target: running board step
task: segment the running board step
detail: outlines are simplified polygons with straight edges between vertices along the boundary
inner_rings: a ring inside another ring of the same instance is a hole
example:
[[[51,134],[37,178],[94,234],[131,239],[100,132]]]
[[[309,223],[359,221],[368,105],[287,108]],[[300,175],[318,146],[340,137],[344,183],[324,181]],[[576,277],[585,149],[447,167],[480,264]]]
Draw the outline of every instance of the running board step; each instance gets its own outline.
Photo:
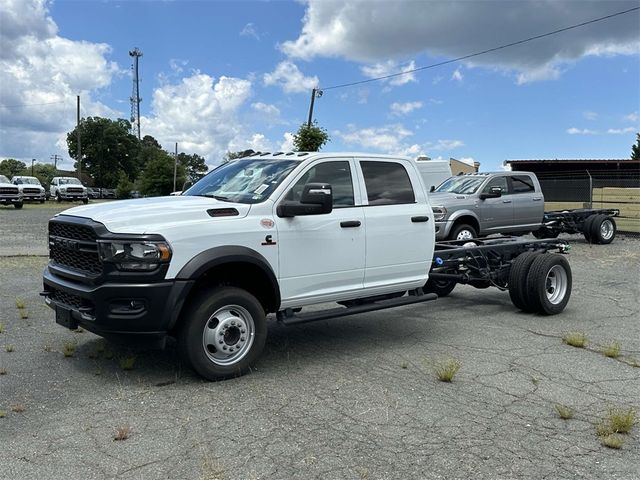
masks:
[[[435,300],[438,298],[436,294],[430,293],[415,293],[413,291],[407,296],[350,307],[341,307],[303,314],[297,314],[289,309],[277,313],[277,320],[286,325],[294,325],[335,318],[403,306]]]

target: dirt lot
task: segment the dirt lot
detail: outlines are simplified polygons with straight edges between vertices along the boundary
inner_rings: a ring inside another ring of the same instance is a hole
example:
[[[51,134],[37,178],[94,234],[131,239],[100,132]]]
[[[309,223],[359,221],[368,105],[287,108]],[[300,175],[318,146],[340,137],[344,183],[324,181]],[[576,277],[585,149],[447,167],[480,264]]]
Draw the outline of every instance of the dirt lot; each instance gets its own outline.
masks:
[[[635,425],[619,450],[603,446],[595,428],[611,409],[640,408],[640,240],[620,236],[609,246],[590,246],[580,237],[570,237],[574,285],[572,298],[564,314],[548,317],[519,313],[511,304],[507,292],[459,287],[447,298],[425,304],[295,327],[284,327],[272,321],[264,355],[252,374],[230,381],[208,384],[178,365],[174,350],[148,351],[111,345],[87,332],[70,332],[55,324],[53,312],[40,299],[41,273],[46,264],[46,251],[46,221],[60,206],[26,206],[22,211],[0,210],[0,417],[0,477],[15,479],[71,478],[268,479],[380,479],[553,478],[636,479],[640,470],[640,427]],[[433,366],[452,357],[463,365],[452,383],[439,382]],[[586,334],[587,349],[571,347],[561,340],[568,331]],[[620,341],[622,355],[615,360],[601,354],[602,347]],[[574,409],[573,419],[562,420],[555,409],[559,403]],[[129,429],[127,440],[113,441],[117,428]],[[16,300],[24,300],[25,309],[17,309]]]

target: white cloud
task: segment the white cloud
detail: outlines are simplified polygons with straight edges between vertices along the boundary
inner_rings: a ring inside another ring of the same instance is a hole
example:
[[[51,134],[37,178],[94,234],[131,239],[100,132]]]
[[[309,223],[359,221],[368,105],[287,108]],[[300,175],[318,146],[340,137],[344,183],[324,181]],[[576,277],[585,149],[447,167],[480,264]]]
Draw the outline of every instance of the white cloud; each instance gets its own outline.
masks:
[[[437,141],[434,143],[427,143],[427,145],[431,150],[440,151],[446,151],[451,150],[462,147],[465,145],[463,141],[459,140],[442,139]]]
[[[403,143],[403,140],[414,134],[409,130],[399,124],[394,124],[381,127],[374,127],[359,129],[355,129],[352,125],[348,132],[342,132],[338,131],[337,134],[346,144],[361,147],[367,150],[373,150],[396,154],[400,153],[406,150],[409,146]]]
[[[593,121],[597,119],[598,118],[598,114],[595,112],[590,111],[587,111],[583,112],[583,117],[588,120]]]
[[[96,92],[110,84],[113,77],[123,73],[116,63],[108,60],[111,50],[108,44],[71,40],[57,35],[57,27],[48,12],[45,0],[2,0],[2,26],[0,30],[0,73],[0,111],[0,156],[45,160],[55,153],[67,158],[66,133],[74,128],[76,117],[76,95],[81,95],[81,115],[86,116],[116,116],[120,114],[95,99]],[[62,167],[70,167],[72,162],[67,160]]]
[[[588,129],[580,129],[575,127],[571,127],[566,130],[566,134],[567,133],[571,135],[596,135],[597,133],[596,131]]]
[[[472,157],[461,157],[456,159],[457,160],[468,165],[473,166],[475,165],[475,159]]]
[[[637,113],[639,112],[632,112],[624,117],[625,120],[632,122],[638,122],[640,119],[640,115]]]
[[[251,107],[256,111],[265,115],[272,119],[280,117],[280,111],[275,105],[267,104],[260,102],[255,102],[257,103],[252,103]]]
[[[263,79],[265,85],[269,86],[274,85],[278,85],[287,93],[292,93],[309,92],[319,84],[318,76],[306,77],[293,62],[287,61],[283,61],[278,64],[274,72],[264,74]]]
[[[402,103],[396,102],[392,103],[390,107],[392,114],[397,116],[406,115],[410,113],[415,110],[422,108],[423,104],[421,101],[415,101],[411,102]]]
[[[451,80],[452,80],[460,82],[462,82],[462,81],[464,77],[460,70],[460,68],[458,68],[452,73]]]
[[[420,2],[409,0],[374,2],[367,0],[354,0],[347,2],[320,0],[308,0],[301,32],[297,38],[280,45],[281,50],[291,58],[337,57],[367,63],[401,59],[411,55],[427,54],[433,57],[449,58],[461,56],[553,30],[637,6],[637,0],[623,0],[615,2],[589,1],[581,2],[578,10],[574,0],[557,0],[541,4],[540,0],[465,2],[454,2],[443,0]],[[537,40],[474,58],[472,63],[516,72],[518,83],[557,78],[561,73],[562,67],[586,56],[634,55],[640,53],[640,41],[638,33],[638,12],[631,13],[560,34],[556,37]]]
[[[402,72],[409,72],[416,68],[415,61],[411,61],[403,65],[393,60],[390,60],[383,62],[361,67],[361,70],[364,75],[369,78],[378,78]],[[417,81],[414,72],[396,76],[384,80],[391,85],[398,86]]]
[[[281,144],[280,147],[280,151],[288,152],[293,151],[294,147],[293,142],[294,134],[291,132],[285,132],[283,136],[284,140]]]
[[[253,23],[247,23],[240,32],[240,36],[251,37],[257,39],[255,40],[260,40],[260,36],[257,32],[255,28]]]
[[[624,128],[611,128],[607,130],[607,134],[614,134],[618,135],[622,134],[633,133],[637,131],[638,130],[634,127],[628,127]]]

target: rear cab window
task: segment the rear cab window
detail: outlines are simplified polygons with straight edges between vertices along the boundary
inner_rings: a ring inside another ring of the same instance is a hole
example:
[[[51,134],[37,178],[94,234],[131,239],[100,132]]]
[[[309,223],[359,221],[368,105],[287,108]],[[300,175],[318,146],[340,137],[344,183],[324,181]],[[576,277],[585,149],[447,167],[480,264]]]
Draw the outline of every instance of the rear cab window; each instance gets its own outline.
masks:
[[[534,193],[535,191],[535,186],[532,178],[527,175],[511,175],[512,191],[513,194]]]
[[[415,195],[411,181],[406,169],[402,164],[388,161],[361,161],[359,162],[363,175],[369,206],[387,205],[406,204],[415,203]]]

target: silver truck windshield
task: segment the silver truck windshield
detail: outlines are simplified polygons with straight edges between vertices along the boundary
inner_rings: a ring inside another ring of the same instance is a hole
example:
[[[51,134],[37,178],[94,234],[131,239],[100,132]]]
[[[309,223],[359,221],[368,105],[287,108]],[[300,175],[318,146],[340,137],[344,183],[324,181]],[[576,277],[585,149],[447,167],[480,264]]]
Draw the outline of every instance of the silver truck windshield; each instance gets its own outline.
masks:
[[[486,179],[486,177],[478,177],[456,176],[448,179],[435,189],[435,192],[446,192],[460,194],[474,194]]]
[[[183,194],[187,196],[203,196],[231,202],[251,204],[263,202],[291,172],[300,162],[293,160],[254,159],[232,161],[217,168],[201,179]]]

